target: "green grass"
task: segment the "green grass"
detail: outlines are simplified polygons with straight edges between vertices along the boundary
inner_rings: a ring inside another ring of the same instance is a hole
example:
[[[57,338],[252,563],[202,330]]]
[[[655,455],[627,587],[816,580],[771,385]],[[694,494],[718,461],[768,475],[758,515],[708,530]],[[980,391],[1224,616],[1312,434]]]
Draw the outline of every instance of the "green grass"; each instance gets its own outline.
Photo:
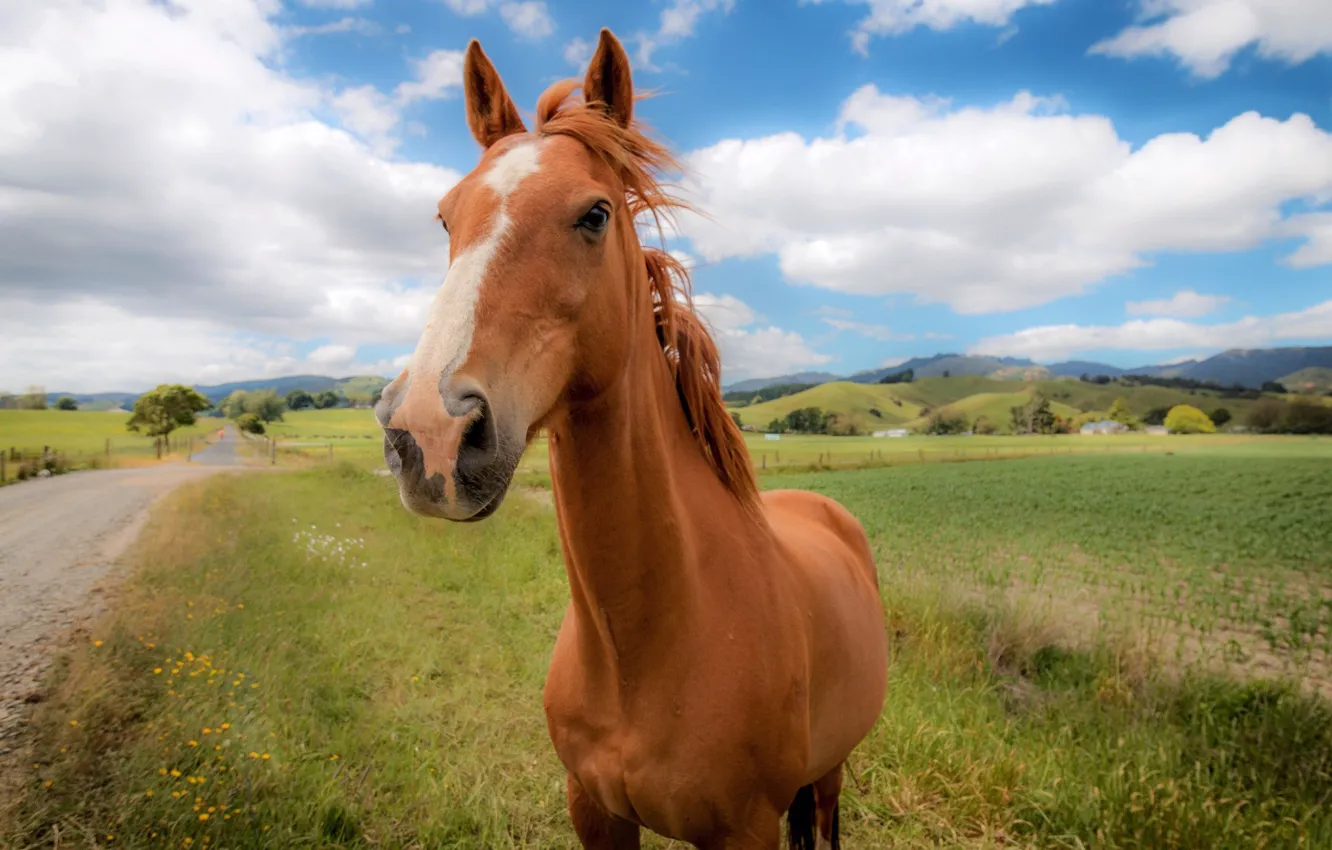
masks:
[[[90,411],[0,410],[0,451],[15,449],[24,454],[39,455],[45,445],[53,452],[65,455],[71,467],[98,466],[145,463],[157,459],[153,438],[126,430],[130,414]],[[218,419],[201,418],[195,426],[179,429],[172,433],[173,451],[163,454],[166,459],[183,458],[186,442],[192,437],[197,440],[220,427]],[[6,479],[13,480],[17,469],[7,469]]]
[[[1326,703],[1286,683],[1281,671],[1305,671],[1316,686],[1324,647],[1268,645],[1260,624],[1303,621],[1312,600],[1332,599],[1332,464],[1324,441],[1185,442],[1175,456],[1081,456],[764,477],[764,487],[807,486],[841,498],[866,524],[878,553],[892,648],[888,702],[879,725],[852,758],[842,818],[846,847],[1271,847],[1332,845],[1332,716]],[[423,520],[402,510],[391,481],[338,464],[280,476],[224,477],[183,490],[160,505],[131,557],[137,569],[115,608],[62,657],[35,722],[31,774],[0,835],[0,845],[17,848],[65,844],[126,846],[261,847],[576,847],[564,810],[562,773],[546,735],[539,693],[568,593],[553,514],[541,501],[516,492],[496,517],[474,526]],[[1181,644],[1220,648],[1226,671]],[[1255,647],[1250,657],[1224,651],[1235,634]]]

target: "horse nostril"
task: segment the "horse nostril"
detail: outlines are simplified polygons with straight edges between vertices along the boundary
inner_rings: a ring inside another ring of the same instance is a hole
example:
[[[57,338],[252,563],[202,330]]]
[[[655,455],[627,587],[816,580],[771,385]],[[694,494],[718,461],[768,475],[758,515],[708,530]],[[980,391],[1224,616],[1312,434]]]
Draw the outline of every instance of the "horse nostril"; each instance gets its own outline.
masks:
[[[471,419],[464,430],[459,447],[457,463],[460,473],[465,477],[481,472],[489,466],[495,456],[497,448],[497,440],[494,420],[484,400],[478,398],[472,407]]]

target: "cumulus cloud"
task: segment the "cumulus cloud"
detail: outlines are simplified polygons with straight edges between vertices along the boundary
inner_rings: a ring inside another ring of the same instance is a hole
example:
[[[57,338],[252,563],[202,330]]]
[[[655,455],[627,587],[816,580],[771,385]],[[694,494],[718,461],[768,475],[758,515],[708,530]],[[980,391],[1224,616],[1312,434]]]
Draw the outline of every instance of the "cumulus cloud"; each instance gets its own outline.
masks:
[[[859,21],[851,34],[853,47],[858,53],[866,54],[872,37],[899,35],[917,27],[926,27],[940,32],[962,24],[971,23],[1005,29],[1007,40],[1016,30],[1010,24],[1016,12],[1028,6],[1041,6],[1053,4],[1057,0],[846,0],[851,3],[870,7],[867,16]],[[813,5],[829,0],[805,0]]]
[[[734,7],[735,0],[671,0],[670,4],[660,13],[658,29],[650,33],[640,33],[635,36],[638,47],[635,66],[646,70],[661,70],[653,62],[653,56],[660,47],[672,45],[693,36],[698,22],[704,14],[718,11],[728,15]],[[570,58],[569,46],[566,46],[565,59]]]
[[[1095,44],[1090,53],[1129,58],[1151,55],[1172,55],[1199,78],[1216,78],[1228,69],[1234,56],[1245,47],[1254,46],[1261,57],[1291,64],[1301,63],[1320,53],[1332,52],[1332,4],[1324,0],[1139,0],[1142,23],[1127,28],[1113,37]]]
[[[363,91],[333,91],[274,69],[283,41],[270,3],[125,0],[115,3],[11,4],[0,8],[0,29],[10,35],[0,48],[0,308],[8,350],[0,358],[0,380],[13,384],[75,366],[93,372],[116,362],[123,376],[250,365],[221,354],[225,333],[303,339],[331,338],[331,344],[414,343],[434,288],[447,267],[447,238],[432,220],[436,200],[460,178],[447,168],[386,159],[373,140],[384,135],[389,121],[375,111],[382,103]],[[93,297],[101,307],[50,313],[39,305],[83,304]],[[124,358],[108,358],[103,337],[124,338]],[[316,119],[317,114],[340,114],[352,131]],[[100,318],[115,324],[103,332],[89,327]],[[16,338],[31,343],[22,357],[13,347]],[[197,339],[203,353],[184,350]],[[433,83],[420,97],[442,90]],[[34,330],[20,335],[16,321]]]
[[[566,62],[578,69],[582,70],[586,68],[593,54],[595,45],[581,37],[574,37],[563,47],[563,56]]]
[[[1210,350],[1261,347],[1301,340],[1317,340],[1332,337],[1332,303],[1332,299],[1300,311],[1265,317],[1248,316],[1234,322],[1215,324],[1198,324],[1171,318],[1134,320],[1115,326],[1052,325],[1029,328],[1016,333],[983,339],[969,349],[971,354],[1024,356],[1037,360],[1061,360],[1082,352],[1109,350],[1153,351],[1185,348]]]
[[[1131,315],[1165,316],[1187,318],[1196,318],[1212,313],[1224,304],[1231,301],[1230,297],[1199,294],[1191,290],[1183,290],[1166,299],[1131,302],[1126,303],[1126,312]]]
[[[887,326],[833,317],[824,317],[821,321],[837,330],[849,332],[878,341],[908,340],[914,338],[912,335],[903,335],[895,333]]]
[[[1189,133],[1161,134],[1135,150],[1104,116],[1071,114],[1062,101],[1022,92],[998,106],[953,108],[945,99],[886,95],[870,84],[855,91],[842,105],[835,134],[810,140],[792,132],[751,139],[728,139],[686,155],[689,191],[711,220],[683,214],[679,224],[705,262],[775,253],[786,280],[853,294],[913,293],[922,303],[941,302],[967,314],[1009,311],[1080,293],[1104,278],[1147,265],[1154,251],[1240,251],[1296,230],[1313,241],[1287,259],[1291,264],[1325,262],[1329,227],[1325,218],[1283,218],[1283,208],[1297,202],[1320,204],[1332,197],[1332,136],[1301,113],[1282,121],[1247,111],[1202,137]]]
[[[504,23],[517,35],[524,38],[537,39],[544,38],[555,31],[555,23],[544,0],[504,0],[500,3],[495,0],[444,0],[445,5],[456,14],[463,16],[474,16],[486,13],[492,8],[497,8]]]
[[[353,9],[371,5],[374,0],[300,0],[301,5],[312,8],[325,9]]]
[[[710,328],[721,354],[724,380],[728,382],[797,371],[825,364],[833,360],[831,356],[814,351],[799,333],[763,324],[760,317],[749,305],[733,296],[702,293],[695,296],[695,305]]]

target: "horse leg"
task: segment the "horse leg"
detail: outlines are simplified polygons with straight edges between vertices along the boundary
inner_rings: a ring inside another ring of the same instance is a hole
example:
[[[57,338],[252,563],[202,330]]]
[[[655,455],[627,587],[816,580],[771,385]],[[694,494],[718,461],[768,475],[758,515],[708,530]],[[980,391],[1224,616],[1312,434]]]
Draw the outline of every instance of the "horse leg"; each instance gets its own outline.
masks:
[[[571,774],[567,776],[567,792],[569,809],[575,832],[585,850],[640,850],[640,831],[638,826],[608,813],[588,795],[581,785]]]
[[[839,764],[813,784],[815,803],[816,850],[839,850],[839,799],[843,778],[843,764]]]

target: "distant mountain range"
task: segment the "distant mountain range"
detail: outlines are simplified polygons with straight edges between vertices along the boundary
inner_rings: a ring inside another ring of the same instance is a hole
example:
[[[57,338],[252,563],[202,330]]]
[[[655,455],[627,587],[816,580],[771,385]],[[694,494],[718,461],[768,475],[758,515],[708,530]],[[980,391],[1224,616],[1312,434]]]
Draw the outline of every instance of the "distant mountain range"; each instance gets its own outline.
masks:
[[[915,378],[973,375],[988,376],[1014,380],[1036,380],[1053,377],[1144,375],[1155,377],[1176,377],[1256,388],[1268,381],[1277,381],[1304,369],[1332,368],[1332,346],[1261,349],[1232,349],[1203,360],[1190,360],[1169,364],[1146,365],[1127,369],[1090,361],[1069,361],[1042,365],[1026,358],[975,356],[948,353],[908,360],[898,365],[841,376],[823,372],[808,372],[735,382],[727,386],[726,391],[754,392],[769,386],[798,383],[819,384],[842,380],[857,383],[876,383],[884,377],[911,369]]]
[[[195,389],[216,404],[236,390],[249,392],[270,389],[282,396],[295,389],[303,389],[312,393],[334,390],[348,397],[359,395],[370,396],[387,384],[389,379],[378,376],[355,376],[344,378],[314,375],[298,375],[233,382],[215,385],[195,385]],[[111,409],[117,407],[130,408],[141,393],[123,392],[81,393],[65,392],[49,392],[48,397],[50,404],[62,396],[71,396],[85,409]]]

